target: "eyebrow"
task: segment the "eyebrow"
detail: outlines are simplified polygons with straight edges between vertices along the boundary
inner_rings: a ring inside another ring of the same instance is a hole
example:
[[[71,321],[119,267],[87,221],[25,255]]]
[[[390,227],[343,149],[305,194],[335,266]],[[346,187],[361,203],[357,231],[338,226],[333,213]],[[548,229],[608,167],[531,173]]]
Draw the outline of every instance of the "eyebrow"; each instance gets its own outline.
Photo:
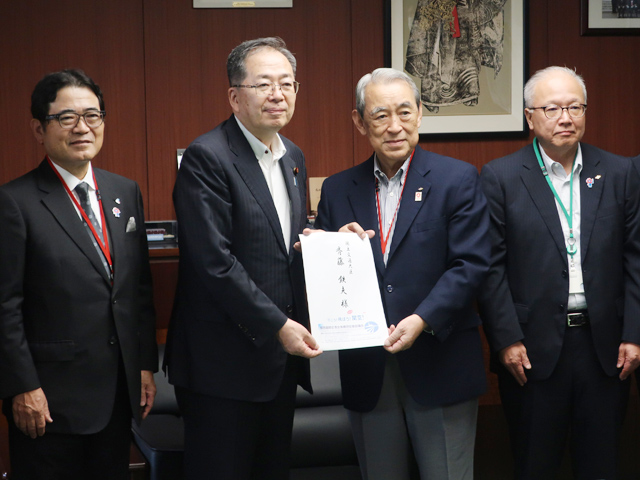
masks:
[[[390,110],[386,107],[379,106],[381,107],[377,107],[372,110],[371,110],[369,114],[373,116],[382,111],[386,111]],[[398,109],[410,107],[413,105],[409,100],[398,105],[397,108]]]
[[[55,114],[49,114],[52,115],[59,115],[67,113],[78,113],[78,112],[72,109],[65,109]],[[87,108],[82,112],[96,111],[100,111],[100,108],[90,107],[88,108]]]

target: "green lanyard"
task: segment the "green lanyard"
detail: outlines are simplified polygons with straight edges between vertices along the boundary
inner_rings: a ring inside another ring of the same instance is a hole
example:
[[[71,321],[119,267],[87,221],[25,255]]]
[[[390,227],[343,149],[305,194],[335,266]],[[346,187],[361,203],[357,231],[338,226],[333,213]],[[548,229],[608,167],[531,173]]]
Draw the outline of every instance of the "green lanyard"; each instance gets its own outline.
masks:
[[[570,213],[568,213],[550,178],[539,151],[537,137],[535,137],[533,141],[534,150],[539,164],[543,174],[545,177],[550,188],[561,208],[567,220],[569,231],[569,237],[567,240],[568,245],[567,249],[567,253],[573,258],[577,250],[576,241],[573,234],[572,219],[573,221],[573,185],[574,169],[578,151],[577,149],[575,154],[571,169],[570,186]]]

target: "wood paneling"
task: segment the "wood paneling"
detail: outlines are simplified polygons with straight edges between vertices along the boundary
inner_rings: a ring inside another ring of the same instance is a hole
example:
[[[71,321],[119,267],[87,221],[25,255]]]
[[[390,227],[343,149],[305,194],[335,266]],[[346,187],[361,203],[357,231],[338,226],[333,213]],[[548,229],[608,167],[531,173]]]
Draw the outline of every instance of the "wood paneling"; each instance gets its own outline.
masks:
[[[29,128],[30,116],[30,95],[35,85],[46,73],[66,68],[82,68],[103,89],[107,114],[104,146],[95,161],[95,165],[136,180],[140,185],[146,198],[147,182],[147,165],[145,139],[145,121],[144,54],[142,30],[142,5],[140,1],[114,0],[107,2],[79,2],[72,0],[26,0],[18,2],[1,2],[0,9],[2,24],[0,31],[0,62],[2,66],[2,87],[0,91],[0,183],[4,183],[34,168],[43,159],[44,151],[38,147]]]
[[[233,47],[245,40],[262,36],[281,36],[298,59],[297,78],[302,84],[297,100],[295,116],[282,133],[295,141],[305,151],[309,173],[313,176],[325,175],[343,165],[338,159],[352,153],[351,121],[349,114],[352,101],[352,87],[350,79],[351,47],[350,3],[342,0],[314,0],[296,1],[292,9],[192,9],[190,1],[145,1],[145,24],[147,119],[147,142],[149,165],[151,215],[154,219],[175,218],[170,197],[176,173],[175,153],[177,148],[185,148],[193,139],[213,128],[231,114],[227,96],[226,58]]]

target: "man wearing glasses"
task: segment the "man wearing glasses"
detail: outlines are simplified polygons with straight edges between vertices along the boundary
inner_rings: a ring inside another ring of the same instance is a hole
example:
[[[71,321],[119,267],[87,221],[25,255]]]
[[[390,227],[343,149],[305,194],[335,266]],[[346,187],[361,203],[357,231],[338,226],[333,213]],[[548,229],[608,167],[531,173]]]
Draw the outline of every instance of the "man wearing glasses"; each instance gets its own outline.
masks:
[[[617,454],[621,423],[626,407],[630,374],[637,368],[640,357],[640,180],[630,161],[581,142],[585,129],[587,96],[583,79],[567,67],[549,67],[536,73],[527,83],[524,90],[526,120],[536,136],[533,144],[484,166],[481,178],[491,211],[492,266],[480,300],[482,321],[494,354],[493,366],[498,375],[502,402],[509,425],[517,479],[556,478],[567,441],[569,439],[575,478],[617,479]]]
[[[297,385],[310,389],[308,359],[322,353],[309,332],[301,256],[292,246],[306,224],[306,172],[303,153],[295,144],[277,133],[293,116],[299,84],[295,81],[296,61],[280,38],[262,38],[241,43],[228,56],[227,69],[230,85],[227,95],[234,115],[211,131],[197,138],[185,151],[174,190],[174,200],[180,235],[180,266],[175,309],[168,336],[166,363],[170,382],[175,385],[177,398],[185,420],[185,471],[188,479],[288,479],[290,442]]]
[[[49,74],[36,85],[32,95],[32,129],[38,143],[44,146],[46,156],[39,167],[0,188],[0,351],[0,396],[8,421],[12,478],[19,480],[50,480],[83,479],[126,480],[128,476],[131,417],[139,421],[150,411],[155,395],[153,372],[158,369],[151,281],[141,193],[136,182],[91,166],[103,144],[105,110],[101,89],[81,70],[66,70]]]

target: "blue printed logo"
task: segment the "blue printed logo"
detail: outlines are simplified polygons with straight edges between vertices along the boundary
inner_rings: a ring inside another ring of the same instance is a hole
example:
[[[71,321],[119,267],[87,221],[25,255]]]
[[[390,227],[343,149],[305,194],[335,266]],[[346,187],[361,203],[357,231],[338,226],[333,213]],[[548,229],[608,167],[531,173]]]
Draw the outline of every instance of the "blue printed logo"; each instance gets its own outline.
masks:
[[[378,328],[378,326],[375,322],[371,321],[368,321],[364,326],[364,327],[368,334],[369,333],[373,333],[377,332]]]

